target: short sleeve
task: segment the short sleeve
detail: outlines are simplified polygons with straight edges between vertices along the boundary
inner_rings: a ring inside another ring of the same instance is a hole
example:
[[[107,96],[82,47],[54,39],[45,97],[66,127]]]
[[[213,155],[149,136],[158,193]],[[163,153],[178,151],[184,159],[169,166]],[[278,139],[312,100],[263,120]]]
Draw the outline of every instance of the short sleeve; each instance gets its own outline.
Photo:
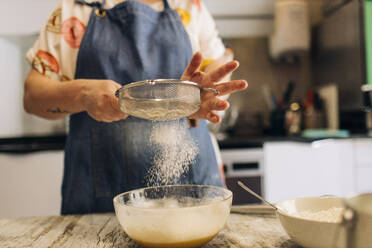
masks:
[[[216,59],[222,56],[225,52],[225,48],[217,30],[215,22],[212,16],[205,5],[201,0],[199,6],[199,11],[200,13],[198,19],[199,27],[198,32],[200,51],[205,59]]]
[[[81,41],[85,31],[86,24],[88,21],[92,9],[76,4],[74,0],[61,0],[57,7],[54,10],[41,30],[38,38],[32,47],[28,51],[26,55],[27,61],[32,64],[33,68],[42,74],[50,78],[60,81],[70,80],[74,78],[77,57]]]
[[[51,14],[48,19],[46,23],[42,28],[37,39],[32,48],[29,49],[26,55],[26,59],[31,63],[33,68],[42,74],[48,77],[53,79],[60,80],[61,75],[60,64],[60,53],[59,49],[60,45],[60,34],[62,18],[61,14],[62,10],[62,3],[60,2],[57,7]]]

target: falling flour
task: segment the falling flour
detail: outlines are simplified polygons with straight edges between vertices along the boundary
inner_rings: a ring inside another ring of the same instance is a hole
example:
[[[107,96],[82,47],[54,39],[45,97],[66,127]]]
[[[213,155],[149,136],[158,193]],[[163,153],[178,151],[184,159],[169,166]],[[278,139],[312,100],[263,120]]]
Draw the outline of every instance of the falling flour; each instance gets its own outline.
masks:
[[[190,164],[193,162],[199,150],[197,144],[193,139],[188,130],[188,123],[182,120],[175,120],[177,121],[165,122],[154,122],[151,132],[150,139],[150,145],[154,148],[155,152],[152,165],[149,170],[146,180],[148,186],[154,186],[174,184],[178,182],[182,175],[188,172]]]

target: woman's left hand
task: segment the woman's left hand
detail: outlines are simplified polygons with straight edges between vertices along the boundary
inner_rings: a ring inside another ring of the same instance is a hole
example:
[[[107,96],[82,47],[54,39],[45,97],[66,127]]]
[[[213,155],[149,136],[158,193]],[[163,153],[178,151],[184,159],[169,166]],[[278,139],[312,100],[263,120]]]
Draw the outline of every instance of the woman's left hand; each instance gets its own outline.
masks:
[[[237,61],[231,61],[207,73],[203,72],[199,70],[203,59],[201,53],[197,51],[192,58],[188,66],[182,75],[181,80],[185,80],[195,82],[199,84],[204,88],[213,88],[219,91],[218,95],[208,91],[202,90],[201,93],[201,101],[200,110],[188,117],[191,119],[206,119],[213,123],[220,123],[221,118],[216,111],[226,110],[229,106],[228,102],[220,99],[216,96],[221,96],[233,93],[245,89],[248,85],[245,80],[237,80],[221,83],[217,83],[238,68],[239,64]]]

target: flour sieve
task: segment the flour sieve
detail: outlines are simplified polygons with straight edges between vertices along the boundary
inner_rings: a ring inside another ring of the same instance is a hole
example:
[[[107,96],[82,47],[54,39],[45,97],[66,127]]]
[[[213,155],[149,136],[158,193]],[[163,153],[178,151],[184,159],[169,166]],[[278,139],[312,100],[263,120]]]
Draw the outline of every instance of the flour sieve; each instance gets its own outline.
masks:
[[[158,121],[173,120],[186,117],[198,111],[200,107],[200,91],[205,90],[210,91],[217,95],[219,94],[218,90],[210,88],[203,88],[197,83],[175,79],[157,79],[155,80],[147,80],[131,83],[124,86],[117,90],[115,94],[119,99],[119,108],[125,113],[140,118]]]

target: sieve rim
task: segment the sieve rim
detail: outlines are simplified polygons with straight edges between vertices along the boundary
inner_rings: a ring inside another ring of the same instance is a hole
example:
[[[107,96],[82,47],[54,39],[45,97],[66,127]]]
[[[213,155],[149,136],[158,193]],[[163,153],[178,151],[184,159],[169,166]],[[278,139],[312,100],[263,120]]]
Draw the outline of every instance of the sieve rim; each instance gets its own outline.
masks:
[[[176,79],[155,79],[153,80],[147,80],[139,81],[127,84],[116,90],[115,95],[120,99],[129,99],[126,97],[121,97],[120,94],[121,91],[126,90],[133,87],[145,85],[151,85],[157,83],[165,84],[169,84],[174,83],[187,85],[194,86],[200,89],[202,89],[202,87],[198,84],[194,82],[184,80]]]
[[[180,207],[176,209],[189,209],[209,206],[222,203],[223,202],[227,201],[233,197],[233,194],[231,190],[219,186],[209,185],[187,184],[181,184],[177,185],[172,185],[152,186],[135,189],[118,194],[117,195],[113,197],[113,201],[114,205],[116,204],[120,204],[119,199],[125,195],[129,195],[135,192],[143,191],[147,190],[156,189],[179,188],[198,188],[196,189],[205,188],[218,190],[224,193],[224,194],[223,198],[218,201],[213,202],[201,205],[191,206]],[[142,210],[149,209],[139,206],[132,206],[124,204],[120,206],[124,206],[127,208],[140,209],[144,209]],[[156,208],[154,209],[161,210],[161,208],[160,208]],[[167,208],[162,208],[165,209],[169,209]]]

